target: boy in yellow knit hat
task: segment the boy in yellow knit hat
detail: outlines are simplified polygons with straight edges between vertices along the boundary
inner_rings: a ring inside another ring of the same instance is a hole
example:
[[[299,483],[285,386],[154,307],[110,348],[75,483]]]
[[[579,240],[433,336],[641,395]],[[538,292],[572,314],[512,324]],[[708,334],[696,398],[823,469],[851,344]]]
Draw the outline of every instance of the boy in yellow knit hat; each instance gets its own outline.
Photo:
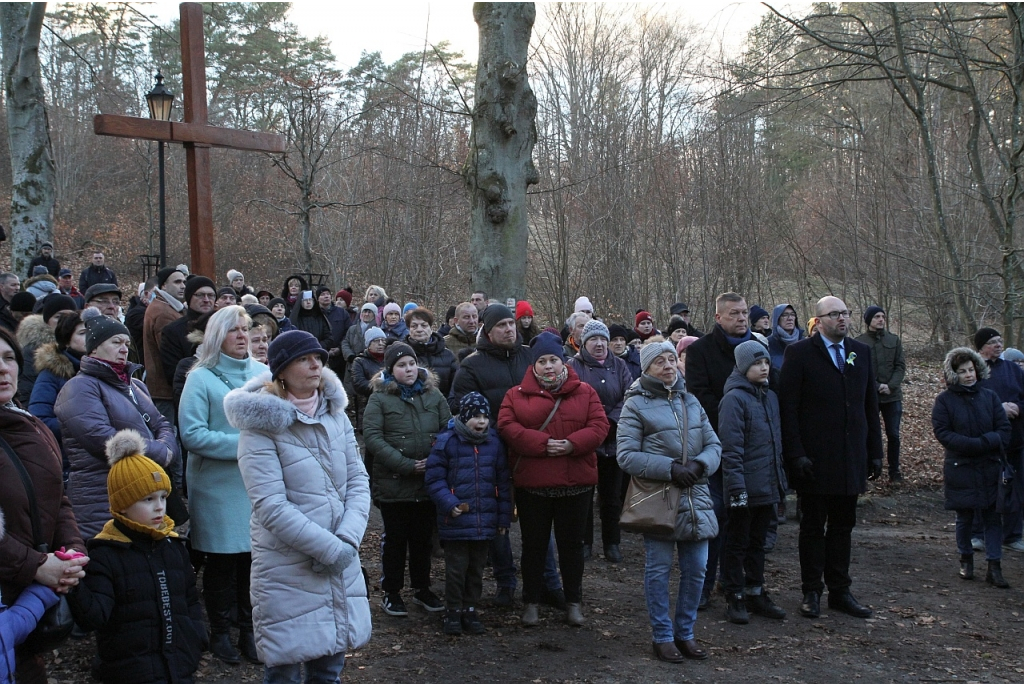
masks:
[[[110,469],[108,476],[108,496],[112,518],[88,544],[91,561],[86,576],[68,597],[77,624],[85,629],[97,631],[98,662],[94,664],[93,675],[102,682],[191,682],[207,641],[194,574],[184,540],[174,532],[174,522],[164,513],[172,485],[164,469],[144,455],[145,442],[135,430],[122,430],[105,443]]]

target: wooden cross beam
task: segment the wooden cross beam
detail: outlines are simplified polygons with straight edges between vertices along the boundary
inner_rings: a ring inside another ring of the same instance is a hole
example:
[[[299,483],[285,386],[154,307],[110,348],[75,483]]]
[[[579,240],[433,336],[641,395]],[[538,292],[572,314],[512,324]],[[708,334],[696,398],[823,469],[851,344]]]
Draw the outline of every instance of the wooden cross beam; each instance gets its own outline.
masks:
[[[94,133],[101,135],[183,143],[186,151],[187,185],[188,189],[191,257],[191,272],[212,278],[216,283],[212,199],[209,152],[211,147],[218,147],[283,154],[286,145],[284,137],[279,135],[209,126],[206,93],[204,32],[202,4],[198,3],[180,3],[180,19],[184,113],[184,122],[166,122],[145,118],[103,114],[94,116]]]

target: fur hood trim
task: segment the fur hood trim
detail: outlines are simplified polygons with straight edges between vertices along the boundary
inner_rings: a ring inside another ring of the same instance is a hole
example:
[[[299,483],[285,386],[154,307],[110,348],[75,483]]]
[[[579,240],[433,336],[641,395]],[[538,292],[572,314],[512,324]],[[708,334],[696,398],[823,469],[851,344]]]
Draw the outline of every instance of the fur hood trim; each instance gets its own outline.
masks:
[[[383,376],[384,370],[380,369],[369,382],[370,387],[372,392],[382,392],[397,396],[401,394],[399,384],[395,381],[393,377],[387,382],[384,381]],[[437,375],[431,370],[423,367],[419,367],[419,378],[423,381],[424,391],[438,387],[439,381]]]
[[[59,378],[69,380],[77,374],[77,369],[74,363],[67,354],[58,350],[56,341],[38,347],[35,357],[35,368],[37,372],[48,371]]]
[[[943,364],[943,368],[945,380],[948,385],[955,385],[959,384],[959,379],[953,366],[953,357],[961,358],[965,355],[971,358],[978,373],[978,380],[987,379],[990,375],[989,366],[979,353],[972,349],[967,347],[959,347],[951,350],[946,354]]]
[[[279,433],[288,429],[297,419],[298,409],[290,402],[267,391],[264,387],[272,382],[271,372],[267,371],[250,380],[241,388],[229,392],[224,400],[224,408],[227,419],[232,426],[240,430],[257,430],[269,433]],[[322,371],[323,394],[328,403],[328,413],[334,416],[344,415],[348,402],[346,394],[336,374],[325,366]]]
[[[134,455],[145,455],[146,442],[138,431],[131,429],[123,429],[107,440],[105,446],[108,464],[112,466],[123,458]]]
[[[45,344],[55,342],[53,330],[45,323],[41,314],[32,314],[24,318],[17,329],[17,340],[22,349],[29,348],[38,348]]]

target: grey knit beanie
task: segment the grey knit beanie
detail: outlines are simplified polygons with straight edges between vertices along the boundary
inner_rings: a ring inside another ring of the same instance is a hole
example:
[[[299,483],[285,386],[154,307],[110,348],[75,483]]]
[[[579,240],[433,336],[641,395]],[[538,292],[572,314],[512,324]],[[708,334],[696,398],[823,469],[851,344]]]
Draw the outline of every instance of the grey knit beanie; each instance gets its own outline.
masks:
[[[596,319],[592,319],[586,323],[583,330],[581,344],[585,345],[588,339],[595,336],[599,336],[603,337],[607,340],[610,340],[610,335],[608,327],[602,322]]]
[[[650,343],[643,346],[640,351],[640,361],[642,372],[646,373],[650,365],[656,357],[666,352],[670,352],[674,355],[676,355],[675,345],[669,341],[664,341],[659,343]]]
[[[766,359],[770,362],[770,357],[767,349],[759,340],[749,340],[736,346],[734,353],[736,363],[736,367],[741,374],[745,375],[751,366],[757,361],[761,359]]]

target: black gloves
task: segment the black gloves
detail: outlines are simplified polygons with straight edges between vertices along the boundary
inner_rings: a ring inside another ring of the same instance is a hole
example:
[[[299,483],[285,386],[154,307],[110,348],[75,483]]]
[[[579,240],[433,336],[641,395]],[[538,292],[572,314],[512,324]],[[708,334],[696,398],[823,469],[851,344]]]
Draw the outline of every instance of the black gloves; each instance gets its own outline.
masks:
[[[813,464],[809,458],[805,457],[801,457],[791,463],[791,474],[798,480],[814,480],[814,473]]]
[[[882,460],[873,460],[869,463],[868,476],[868,480],[873,481],[880,477],[882,474]]]
[[[673,482],[684,488],[690,488],[703,476],[704,468],[702,464],[693,460],[689,460],[685,464],[673,463],[671,471]]]

